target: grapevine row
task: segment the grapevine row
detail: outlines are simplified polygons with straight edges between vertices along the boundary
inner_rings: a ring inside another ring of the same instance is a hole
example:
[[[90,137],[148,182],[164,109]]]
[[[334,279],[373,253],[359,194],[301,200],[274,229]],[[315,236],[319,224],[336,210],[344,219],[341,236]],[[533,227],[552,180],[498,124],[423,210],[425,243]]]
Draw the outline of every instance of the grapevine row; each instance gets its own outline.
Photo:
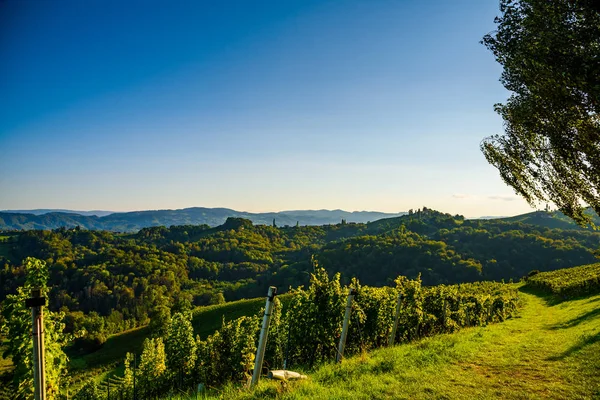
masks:
[[[518,291],[511,285],[489,282],[448,286],[422,287],[420,278],[413,280],[401,277],[395,280],[395,287],[378,288],[363,286],[354,278],[346,288],[341,284],[339,273],[330,278],[323,268],[315,266],[308,288],[292,289],[292,298],[286,310],[282,310],[281,303],[275,299],[265,357],[265,368],[274,369],[295,366],[310,367],[335,360],[348,289],[352,287],[356,291],[346,346],[345,356],[387,345],[392,331],[398,298],[400,306],[395,342],[402,343],[441,333],[453,332],[462,327],[483,325],[504,320],[515,313],[518,303]],[[125,377],[110,384],[121,385],[110,390],[124,399],[134,398],[133,380],[136,380],[136,398],[149,398],[172,391],[192,391],[201,383],[207,387],[217,387],[230,381],[247,383],[253,366],[260,325],[259,315],[243,317],[223,322],[221,328],[204,340],[192,338],[192,324],[176,315],[176,327],[170,326],[165,337],[145,340],[143,353],[137,361],[137,370],[133,370],[133,355],[128,355],[125,365]],[[104,391],[90,383],[81,392],[89,399],[104,399]],[[185,360],[170,360],[180,348],[182,356]]]
[[[527,278],[527,286],[538,289],[566,298],[592,294],[600,293],[600,263],[546,272],[540,272]]]

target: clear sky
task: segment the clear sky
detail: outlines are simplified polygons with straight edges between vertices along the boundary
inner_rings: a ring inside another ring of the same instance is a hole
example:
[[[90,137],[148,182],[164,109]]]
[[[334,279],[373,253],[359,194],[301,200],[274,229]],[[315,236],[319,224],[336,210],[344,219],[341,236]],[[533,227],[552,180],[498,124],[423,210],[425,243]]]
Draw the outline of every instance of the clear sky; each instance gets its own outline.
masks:
[[[496,170],[487,164],[478,147],[482,138],[503,131],[502,120],[493,111],[493,103],[504,101],[508,94],[498,81],[502,69],[480,42],[483,35],[495,29],[493,19],[499,13],[497,0],[242,1],[64,0],[0,0],[0,209],[50,208],[124,210],[179,208],[195,206],[226,207],[247,211],[336,208],[396,212],[424,206],[471,217],[486,215],[513,215],[531,210],[501,180]]]

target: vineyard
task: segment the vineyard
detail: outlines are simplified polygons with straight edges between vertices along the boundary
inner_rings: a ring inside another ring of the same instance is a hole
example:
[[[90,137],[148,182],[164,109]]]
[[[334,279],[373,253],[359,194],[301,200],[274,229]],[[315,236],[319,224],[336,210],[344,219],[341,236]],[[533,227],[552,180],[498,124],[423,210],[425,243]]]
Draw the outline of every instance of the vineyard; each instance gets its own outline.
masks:
[[[455,400],[474,399],[533,400],[600,399],[600,357],[600,314],[598,310],[600,294],[564,301],[557,305],[545,297],[521,291],[522,304],[517,317],[501,323],[463,329],[454,333],[433,336],[396,346],[382,348],[348,358],[341,364],[327,363],[305,372],[310,378],[282,386],[280,382],[265,380],[254,390],[241,390],[232,384],[210,393],[206,399],[231,400],[269,399],[290,400],[332,399],[341,400],[402,399],[421,400],[440,399]],[[195,400],[194,396],[182,397],[177,400]]]
[[[152,334],[147,327],[135,329],[110,337],[102,348],[93,353],[78,357],[75,355],[71,360],[69,388],[71,393],[76,392],[89,380],[93,378],[97,380],[99,376],[105,377],[105,381],[115,376],[115,367],[122,374],[122,370],[118,366],[122,367],[124,356],[127,352],[141,354],[144,339]],[[231,320],[247,315],[259,315],[264,304],[264,299],[256,299],[242,300],[216,305],[201,307],[192,312],[192,324],[195,334],[204,339],[221,327],[224,319]],[[289,301],[289,295],[285,294],[277,297],[285,306]],[[113,389],[120,385],[111,385]]]
[[[388,345],[395,318],[397,302],[400,301],[395,343],[404,343],[439,334],[454,332],[463,327],[480,326],[504,320],[515,314],[519,304],[519,293],[514,285],[486,282],[448,286],[422,287],[420,279],[410,280],[404,277],[396,279],[396,286],[378,288],[363,286],[355,279],[347,286],[341,286],[339,273],[330,278],[323,268],[315,266],[308,289],[298,288],[291,291],[285,306],[276,298],[271,320],[264,365],[265,369],[293,368],[311,369],[335,359],[342,326],[347,293],[352,288],[355,294],[344,356],[350,356]],[[230,320],[223,319],[220,329],[204,339],[194,335],[190,315],[174,314],[163,336],[145,339],[141,355],[128,354],[124,363],[124,371],[121,377],[112,377],[99,384],[94,380],[88,381],[74,399],[106,399],[108,395],[121,399],[151,398],[172,393],[193,393],[201,383],[205,388],[216,388],[230,384],[246,385],[252,372],[260,326],[260,312],[250,316],[243,316]]]
[[[527,286],[545,291],[564,298],[568,298],[585,295],[600,293],[600,263],[547,272],[542,272],[529,277],[527,281]]]

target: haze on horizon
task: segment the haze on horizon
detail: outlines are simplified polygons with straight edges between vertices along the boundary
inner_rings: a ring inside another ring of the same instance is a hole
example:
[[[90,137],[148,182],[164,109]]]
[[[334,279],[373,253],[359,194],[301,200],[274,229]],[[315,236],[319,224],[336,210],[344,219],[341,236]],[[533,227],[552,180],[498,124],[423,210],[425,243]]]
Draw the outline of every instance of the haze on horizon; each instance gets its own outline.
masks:
[[[25,2],[9,0],[0,2],[0,150],[0,209],[52,208],[120,211],[195,207],[223,207],[252,212],[307,209],[371,210],[395,213],[424,206],[467,217],[513,215],[530,211],[530,207],[507,187],[478,150],[483,137],[502,132],[502,121],[492,108],[508,96],[498,80],[502,69],[479,41],[495,27],[493,21],[498,12],[498,0],[337,2],[333,1],[193,2],[125,2],[110,0]]]

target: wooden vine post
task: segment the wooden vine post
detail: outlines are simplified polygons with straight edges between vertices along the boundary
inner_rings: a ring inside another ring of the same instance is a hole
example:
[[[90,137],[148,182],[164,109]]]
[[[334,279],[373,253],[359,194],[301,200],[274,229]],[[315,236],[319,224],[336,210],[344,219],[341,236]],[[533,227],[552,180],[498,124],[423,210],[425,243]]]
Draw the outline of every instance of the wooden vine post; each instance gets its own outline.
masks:
[[[350,288],[348,295],[343,324],[342,331],[340,338],[336,360],[339,364],[342,360],[346,341],[349,325],[351,314],[353,300],[356,293],[356,289]]]
[[[251,386],[255,386],[259,382],[262,368],[268,335],[268,330],[269,326],[274,302],[274,298],[278,289],[272,285],[268,290],[265,309],[259,341],[256,355],[254,368],[251,382]]]
[[[398,295],[396,309],[392,331],[390,337],[389,336],[388,346],[393,346],[395,343],[396,334],[397,330],[399,317],[401,308],[402,298],[402,293],[399,293]]]
[[[37,288],[31,290],[31,297],[25,301],[26,307],[32,308],[32,324],[33,350],[34,400],[46,400],[45,365],[44,331],[43,312],[43,308],[46,300],[41,293],[41,289]]]

